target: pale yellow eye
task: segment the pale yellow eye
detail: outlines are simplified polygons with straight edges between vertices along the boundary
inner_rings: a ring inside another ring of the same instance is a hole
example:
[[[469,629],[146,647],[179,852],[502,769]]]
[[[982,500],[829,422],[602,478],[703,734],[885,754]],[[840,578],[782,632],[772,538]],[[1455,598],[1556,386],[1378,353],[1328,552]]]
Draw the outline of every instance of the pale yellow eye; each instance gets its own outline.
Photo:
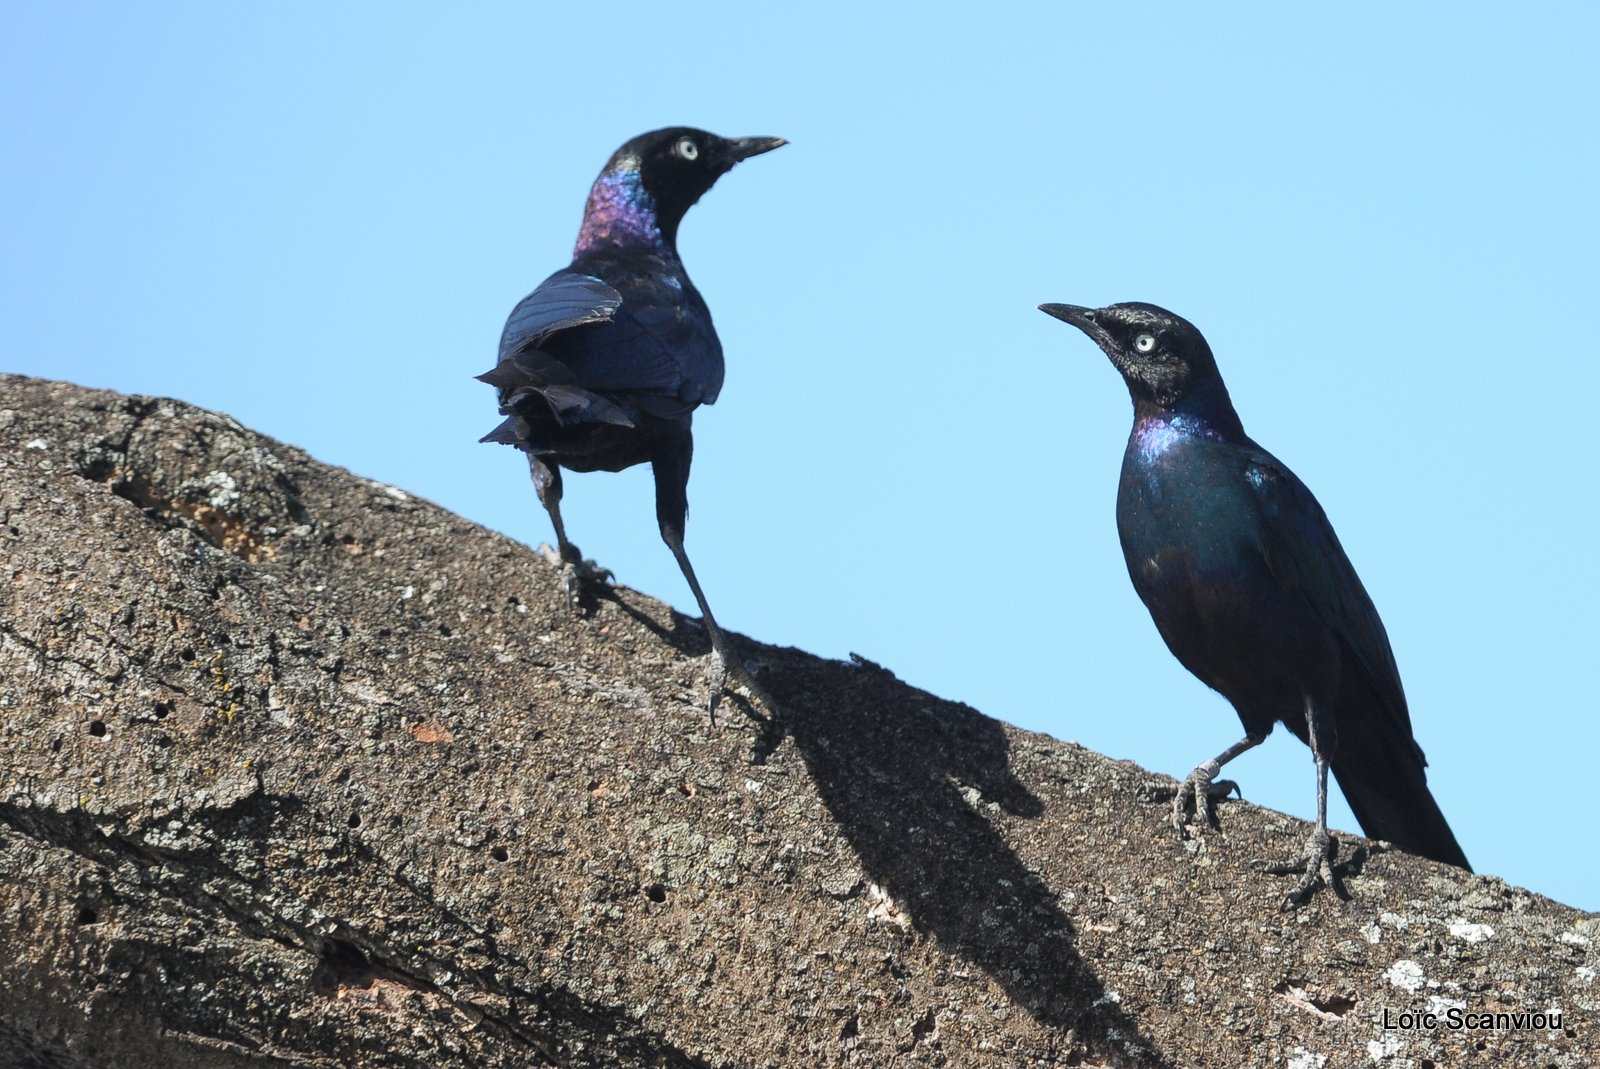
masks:
[[[675,150],[679,156],[689,161],[695,161],[699,154],[699,147],[692,138],[684,137],[677,142]]]
[[[1155,339],[1153,335],[1149,334],[1139,334],[1134,341],[1134,348],[1141,353],[1150,353],[1155,347]]]

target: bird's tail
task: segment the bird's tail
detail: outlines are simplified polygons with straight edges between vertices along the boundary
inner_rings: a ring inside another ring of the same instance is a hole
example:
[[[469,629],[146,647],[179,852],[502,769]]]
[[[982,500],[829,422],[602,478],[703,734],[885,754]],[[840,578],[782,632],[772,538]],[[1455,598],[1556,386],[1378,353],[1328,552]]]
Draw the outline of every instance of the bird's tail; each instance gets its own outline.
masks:
[[[632,415],[605,394],[572,384],[573,373],[562,364],[543,353],[532,351],[502,358],[492,370],[476,377],[500,390],[501,414],[509,417],[479,441],[516,445],[538,451],[543,440],[564,427],[586,424],[609,424],[630,429],[635,425]]]
[[[1374,752],[1364,752],[1359,761],[1332,762],[1331,769],[1354,814],[1369,837],[1386,840],[1407,851],[1471,871],[1471,867],[1427,785],[1423,764],[1409,753],[1390,750],[1390,760],[1373,761]]]

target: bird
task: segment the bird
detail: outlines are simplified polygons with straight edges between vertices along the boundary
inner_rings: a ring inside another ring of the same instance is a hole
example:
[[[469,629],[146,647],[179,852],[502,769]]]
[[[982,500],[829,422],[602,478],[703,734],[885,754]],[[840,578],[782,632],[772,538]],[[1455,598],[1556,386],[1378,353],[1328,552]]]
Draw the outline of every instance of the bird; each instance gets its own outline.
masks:
[[[1366,834],[1414,853],[1470,871],[1470,865],[1426,783],[1424,752],[1416,742],[1399,672],[1382,620],[1317,500],[1295,473],[1247,435],[1202,332],[1182,317],[1155,305],[1131,301],[1097,309],[1065,304],[1041,304],[1042,311],[1080,329],[1106,353],[1130,390],[1135,416],[1122,464],[1115,516],[1131,581],[1175,659],[1234,706],[1246,736],[1188,774],[1173,802],[1172,823],[1183,834],[1191,802],[1201,825],[1211,821],[1210,798],[1233,785],[1215,780],[1226,762],[1264,741],[1278,721],[1311,748],[1317,774],[1317,820],[1303,857],[1267,870],[1302,876],[1284,904],[1304,903],[1320,883],[1334,887],[1331,862],[1338,849],[1327,829],[1327,779],[1330,768]]]
[[[611,574],[587,559],[568,538],[560,511],[563,472],[619,471],[646,462],[652,467],[659,534],[674,556],[698,604],[714,650],[709,707],[712,719],[728,672],[755,694],[761,694],[719,627],[684,548],[694,409],[717,400],[724,381],[724,356],[707,304],[688,276],[677,249],[678,230],[686,212],[736,164],[789,143],[780,137],[726,138],[687,126],[658,129],[630,139],[611,155],[590,189],[570,265],[552,274],[512,309],[502,332],[495,367],[477,378],[497,389],[502,422],[480,441],[513,445],[525,453],[536,492],[553,524],[566,595],[575,608],[585,583],[603,583]]]

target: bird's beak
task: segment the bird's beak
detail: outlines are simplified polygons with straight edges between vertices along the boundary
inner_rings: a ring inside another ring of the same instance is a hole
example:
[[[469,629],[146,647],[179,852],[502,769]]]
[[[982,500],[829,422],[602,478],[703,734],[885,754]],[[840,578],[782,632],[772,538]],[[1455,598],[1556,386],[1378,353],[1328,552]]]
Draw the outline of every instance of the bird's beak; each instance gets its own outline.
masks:
[[[1110,353],[1116,347],[1108,332],[1098,321],[1096,309],[1066,304],[1040,304],[1039,309],[1049,315],[1079,328],[1103,349]]]
[[[725,153],[730,165],[773,150],[788,144],[786,139],[779,137],[747,137],[728,140]]]
[[[1085,307],[1067,304],[1053,303],[1047,303],[1038,306],[1040,310],[1053,317],[1076,326],[1086,331],[1090,330],[1095,323],[1095,310]]]

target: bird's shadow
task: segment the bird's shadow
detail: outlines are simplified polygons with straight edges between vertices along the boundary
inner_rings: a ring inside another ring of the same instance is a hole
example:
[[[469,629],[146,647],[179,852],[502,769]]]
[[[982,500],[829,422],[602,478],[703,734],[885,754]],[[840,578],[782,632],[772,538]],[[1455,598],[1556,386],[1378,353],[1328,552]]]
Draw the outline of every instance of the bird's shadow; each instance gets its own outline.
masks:
[[[693,657],[704,656],[712,651],[710,635],[703,622],[674,609],[670,610],[672,624],[670,628],[661,624],[656,618],[634,605],[631,599],[638,596],[626,588],[606,586],[599,588],[585,589],[579,604],[581,610],[587,614],[597,613],[601,599],[614,606],[665,644],[681,654]],[[737,636],[730,636],[736,645],[744,646]]]
[[[907,685],[884,668],[852,654],[853,662],[825,660],[794,651],[772,650],[731,634],[734,644],[761,665],[760,680],[781,708],[765,709],[745,699],[736,703],[757,729],[751,760],[762,764],[792,737],[821,797],[858,856],[868,878],[887,893],[916,929],[987,972],[1019,1006],[1060,1035],[1059,1056],[1070,1058],[1075,1042],[1112,1063],[1159,1067],[1167,1065],[1078,953],[1073,926],[1050,887],[1021,861],[986,813],[995,810],[1030,820],[1042,816],[1045,806],[1010,770],[1008,739],[999,721]],[[705,629],[674,611],[670,629],[612,590],[606,599],[678,652],[698,657],[711,649]]]
[[[1165,1065],[1078,952],[1074,929],[1051,888],[1022,862],[987,814],[1002,812],[1031,820],[1042,815],[1044,806],[1010,771],[1008,740],[1001,724],[970,709],[911,687],[876,665],[785,655],[771,662],[761,678],[782,707],[773,717],[755,716],[760,728],[753,759],[761,761],[792,737],[827,807],[859,857],[869,879],[887,892],[917,930],[937,939],[942,948],[981,967],[1021,1007],[1060,1036],[1059,1056],[1071,1058],[1074,1041],[1116,1064]]]

